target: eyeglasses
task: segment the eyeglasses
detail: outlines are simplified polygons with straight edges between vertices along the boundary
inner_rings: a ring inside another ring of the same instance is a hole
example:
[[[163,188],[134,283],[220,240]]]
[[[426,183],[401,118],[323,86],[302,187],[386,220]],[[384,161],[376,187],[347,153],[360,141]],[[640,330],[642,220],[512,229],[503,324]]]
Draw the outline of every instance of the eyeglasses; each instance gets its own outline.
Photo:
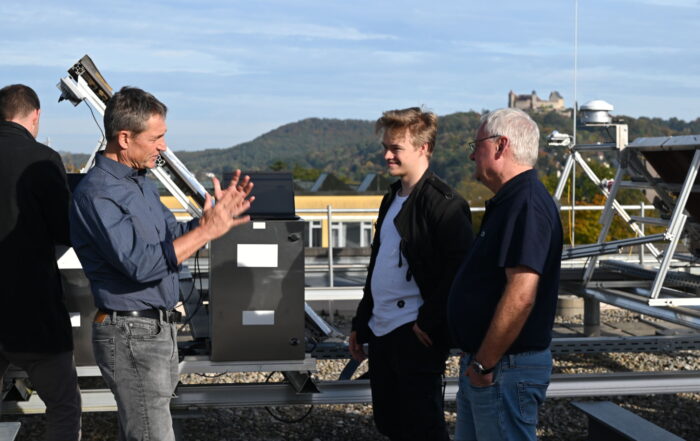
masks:
[[[480,139],[474,140],[467,143],[468,146],[470,151],[473,152],[475,151],[478,144],[483,141],[494,138],[498,138],[502,136],[500,135],[493,135],[491,136],[485,137]]]

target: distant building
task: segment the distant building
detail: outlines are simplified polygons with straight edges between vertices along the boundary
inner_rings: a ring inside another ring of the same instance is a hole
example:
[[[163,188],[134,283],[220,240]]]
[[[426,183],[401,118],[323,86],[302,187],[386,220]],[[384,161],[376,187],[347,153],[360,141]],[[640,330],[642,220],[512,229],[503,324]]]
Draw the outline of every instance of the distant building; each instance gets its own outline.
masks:
[[[563,97],[556,91],[551,92],[547,101],[537,96],[536,92],[534,91],[530,94],[524,94],[520,95],[516,94],[511,90],[508,95],[508,107],[520,109],[525,111],[540,112],[556,111],[564,115],[569,115],[571,110],[566,108]]]
[[[335,248],[368,248],[371,244],[379,206],[383,196],[379,194],[332,194],[318,194],[294,195],[294,201],[296,213],[305,223],[305,232],[304,236],[305,246],[309,248],[327,247],[331,236]],[[189,215],[175,197],[168,195],[161,197],[161,202],[174,212],[175,216],[180,220],[190,219]],[[329,205],[333,211],[329,237],[328,211]]]
[[[306,248],[327,248],[330,240],[335,248],[358,248],[369,249],[372,241],[379,206],[384,194],[393,180],[382,174],[370,173],[363,179],[361,184],[356,188],[345,183],[332,173],[323,172],[315,181],[295,181],[294,202],[295,211],[304,223],[304,239]],[[161,200],[181,220],[190,219],[189,215],[175,197],[162,193]],[[289,174],[282,172],[258,172],[268,176]],[[224,173],[223,183],[230,182],[233,173]],[[329,209],[332,213],[332,220],[329,224]],[[256,204],[263,202],[259,195]]]

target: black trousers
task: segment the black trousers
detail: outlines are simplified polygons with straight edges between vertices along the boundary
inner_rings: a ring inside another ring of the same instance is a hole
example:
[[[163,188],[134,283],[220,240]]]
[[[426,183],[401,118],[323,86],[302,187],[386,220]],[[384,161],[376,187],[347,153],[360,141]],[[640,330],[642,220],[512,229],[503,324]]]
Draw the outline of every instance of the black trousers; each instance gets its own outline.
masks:
[[[380,432],[395,441],[434,441],[449,441],[444,417],[442,376],[448,351],[434,346],[427,349],[418,339],[412,329],[413,321],[400,327],[388,334],[380,337],[372,336],[369,345],[369,372],[375,425]]]

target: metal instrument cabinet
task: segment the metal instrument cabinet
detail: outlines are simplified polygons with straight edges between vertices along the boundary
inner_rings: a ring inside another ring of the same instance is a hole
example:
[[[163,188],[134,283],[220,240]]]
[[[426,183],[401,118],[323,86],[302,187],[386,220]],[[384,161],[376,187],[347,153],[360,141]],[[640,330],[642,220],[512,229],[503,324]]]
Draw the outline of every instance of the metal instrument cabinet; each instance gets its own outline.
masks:
[[[224,236],[212,242],[210,246],[209,305],[211,352],[211,361],[248,361],[297,360],[305,358],[304,331],[305,324],[304,301],[304,261],[303,222],[296,220],[274,220],[270,221],[253,221],[233,229]]]

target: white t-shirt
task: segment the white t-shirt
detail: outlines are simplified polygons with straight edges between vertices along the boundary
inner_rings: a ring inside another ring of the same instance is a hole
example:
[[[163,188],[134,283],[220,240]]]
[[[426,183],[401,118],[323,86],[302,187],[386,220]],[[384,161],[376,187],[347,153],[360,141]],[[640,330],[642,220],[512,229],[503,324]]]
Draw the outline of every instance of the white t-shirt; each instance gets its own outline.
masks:
[[[423,302],[419,289],[413,277],[408,281],[406,279],[408,264],[404,256],[400,254],[400,237],[395,225],[394,220],[408,196],[402,197],[397,194],[388,210],[381,227],[380,236],[380,246],[371,278],[371,287],[374,304],[372,314],[368,324],[373,333],[377,336],[385,335],[402,325],[417,319],[418,311]]]

